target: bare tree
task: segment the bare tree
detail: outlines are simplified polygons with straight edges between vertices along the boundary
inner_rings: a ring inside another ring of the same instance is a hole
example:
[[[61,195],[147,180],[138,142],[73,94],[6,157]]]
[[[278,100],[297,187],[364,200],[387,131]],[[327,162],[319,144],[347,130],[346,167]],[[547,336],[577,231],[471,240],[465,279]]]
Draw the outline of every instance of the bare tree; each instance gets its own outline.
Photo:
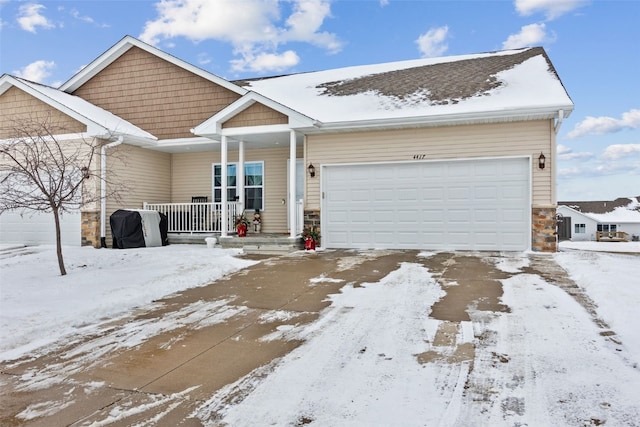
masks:
[[[92,139],[79,138],[61,140],[59,136],[67,133],[63,127],[55,124],[49,115],[39,118],[30,117],[12,120],[11,129],[6,129],[2,132],[13,136],[0,142],[0,213],[9,210],[14,210],[52,213],[55,223],[56,250],[60,274],[66,275],[61,242],[60,216],[66,212],[77,211],[83,204],[95,202],[100,197],[95,188],[84,188],[86,183],[105,185],[110,183],[101,182],[100,172],[95,164],[99,156],[100,145]],[[109,195],[117,195],[117,191],[112,188]]]

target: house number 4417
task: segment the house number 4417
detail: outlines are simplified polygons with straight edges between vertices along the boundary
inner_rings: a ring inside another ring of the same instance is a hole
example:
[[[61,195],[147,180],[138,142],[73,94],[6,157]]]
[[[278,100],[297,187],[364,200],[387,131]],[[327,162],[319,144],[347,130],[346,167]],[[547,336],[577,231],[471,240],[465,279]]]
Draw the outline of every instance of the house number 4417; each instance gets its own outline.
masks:
[[[421,160],[426,159],[426,154],[415,154],[413,157],[414,160]]]

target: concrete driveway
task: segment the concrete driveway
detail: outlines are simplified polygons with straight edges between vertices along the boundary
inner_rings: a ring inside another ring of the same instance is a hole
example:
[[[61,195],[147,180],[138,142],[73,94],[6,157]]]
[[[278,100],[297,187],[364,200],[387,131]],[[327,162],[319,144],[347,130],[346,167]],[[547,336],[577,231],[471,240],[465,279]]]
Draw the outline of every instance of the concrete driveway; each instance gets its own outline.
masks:
[[[422,364],[437,359],[455,363],[474,360],[475,344],[466,342],[456,346],[455,337],[460,334],[461,325],[470,321],[469,310],[492,312],[509,311],[508,307],[501,304],[502,280],[510,275],[486,260],[501,255],[488,253],[439,253],[427,258],[419,258],[416,251],[325,251],[312,254],[297,254],[262,259],[262,262],[208,286],[192,289],[159,301],[128,316],[104,325],[99,333],[68,344],[56,352],[33,360],[27,359],[0,366],[0,426],[156,425],[175,426],[203,425],[193,414],[197,407],[225,386],[247,376],[258,382],[277,361],[303,343],[298,340],[264,338],[276,334],[292,323],[303,325],[316,321],[329,304],[328,295],[338,293],[343,286],[377,282],[405,262],[422,263],[440,283],[447,294],[433,305],[430,317],[440,322],[431,350],[417,356]],[[592,305],[548,255],[530,255],[529,271],[544,277],[553,277],[554,282],[568,291],[595,317]],[[121,336],[135,334],[138,325],[161,324],[167,320],[173,323],[171,330],[163,331],[161,326],[153,336],[140,336],[138,345],[128,348],[116,346]],[[242,391],[235,390],[223,398],[229,404],[242,398]],[[319,277],[331,277],[330,281],[313,281]]]

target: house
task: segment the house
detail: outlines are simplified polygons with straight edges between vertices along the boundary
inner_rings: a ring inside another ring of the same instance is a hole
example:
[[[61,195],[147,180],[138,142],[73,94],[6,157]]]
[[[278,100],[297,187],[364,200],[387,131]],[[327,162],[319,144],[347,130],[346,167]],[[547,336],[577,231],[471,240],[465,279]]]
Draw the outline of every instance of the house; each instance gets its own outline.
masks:
[[[555,144],[559,127],[573,109],[572,102],[543,48],[533,48],[360,66],[266,78],[229,81],[201,69],[127,35],[56,90],[4,74],[0,80],[0,138],[11,138],[1,120],[22,114],[55,114],[68,122],[70,131],[63,137],[92,137],[105,154],[116,151],[126,156],[126,165],[107,160],[101,173],[134,184],[118,203],[111,198],[83,207],[73,222],[66,242],[98,246],[109,233],[105,218],[118,208],[149,208],[168,213],[170,233],[215,233],[224,238],[234,234],[233,219],[239,212],[260,213],[262,233],[283,233],[294,239],[305,225],[319,224],[324,248],[389,248],[467,250],[556,250]],[[0,214],[1,229],[27,229],[34,219],[8,227]],[[18,231],[0,235],[6,241],[17,237]],[[99,183],[85,191],[100,191]]]
[[[583,201],[559,202],[557,211],[561,219],[558,226],[559,240],[585,241],[608,240],[616,239],[623,240],[638,240],[640,235],[640,197],[621,198],[611,201]]]

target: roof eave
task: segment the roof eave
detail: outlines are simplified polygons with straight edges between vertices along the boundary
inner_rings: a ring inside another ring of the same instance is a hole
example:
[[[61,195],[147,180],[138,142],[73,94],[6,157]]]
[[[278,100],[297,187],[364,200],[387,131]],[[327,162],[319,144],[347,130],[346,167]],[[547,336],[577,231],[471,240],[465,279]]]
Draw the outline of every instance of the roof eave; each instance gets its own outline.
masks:
[[[525,121],[558,119],[559,111],[563,111],[564,117],[568,117],[573,110],[573,104],[539,107],[532,107],[504,110],[496,110],[481,112],[451,114],[383,119],[317,123],[315,127],[300,128],[296,129],[308,133],[317,133],[340,130],[347,131],[353,131],[375,129],[387,129],[409,127],[429,127],[511,122],[516,121]]]

